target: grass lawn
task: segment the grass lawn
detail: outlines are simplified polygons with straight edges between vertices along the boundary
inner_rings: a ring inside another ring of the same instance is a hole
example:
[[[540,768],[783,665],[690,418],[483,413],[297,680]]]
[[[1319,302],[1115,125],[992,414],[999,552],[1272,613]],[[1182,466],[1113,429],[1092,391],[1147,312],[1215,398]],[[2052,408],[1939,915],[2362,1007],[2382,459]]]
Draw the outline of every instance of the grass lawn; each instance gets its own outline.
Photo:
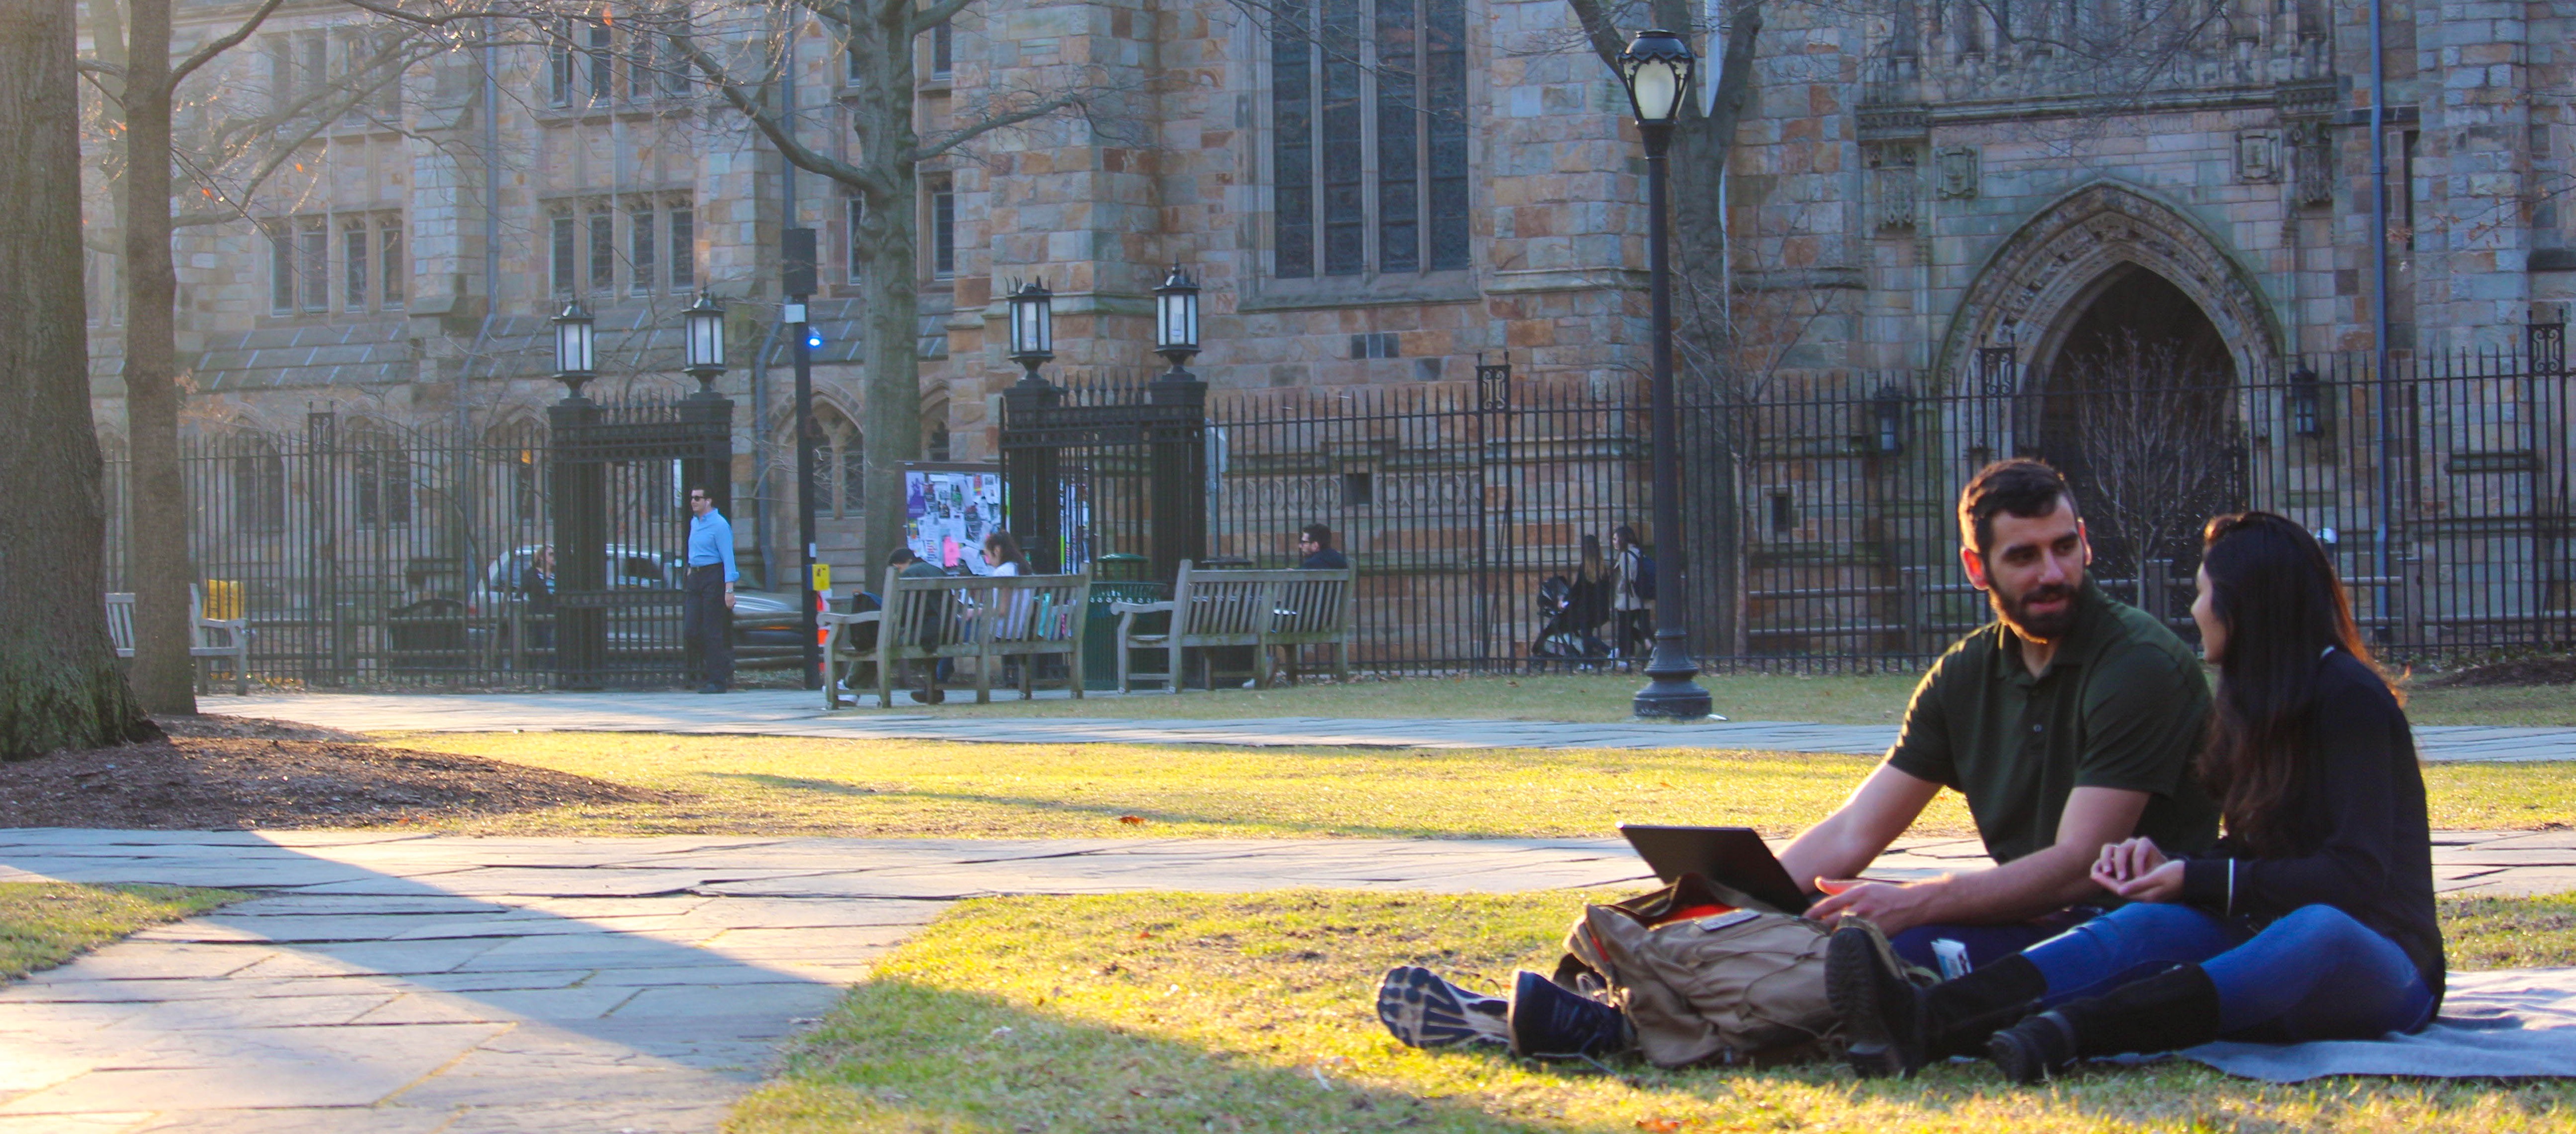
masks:
[[[1019,702],[1013,692],[997,691],[994,704],[978,706],[952,688],[949,701],[936,709],[912,704],[899,693],[895,711],[953,716],[997,716],[1228,719],[1267,717],[1428,718],[1514,719],[1601,722],[1628,720],[1632,697],[1645,681],[1637,675],[1610,674],[1441,677],[1314,684],[1262,691],[1234,689],[1169,696],[1157,693]],[[1703,676],[1717,713],[1737,721],[1807,721],[1843,724],[1898,724],[1919,674],[1825,676],[1744,674]],[[2576,689],[2544,686],[2411,690],[2408,714],[2416,725],[2576,726]],[[853,715],[878,714],[872,694]]]
[[[80,953],[121,938],[141,928],[190,916],[248,896],[230,891],[150,885],[104,887],[61,883],[0,883],[0,982],[58,965]]]
[[[1116,745],[985,745],[949,742],[585,733],[419,735],[388,740],[691,794],[684,802],[593,805],[434,822],[434,828],[489,833],[717,833],[921,837],[1312,837],[1601,837],[1618,821],[1730,822],[1787,836],[1831,811],[1876,763],[1863,757],[1699,750],[1428,750],[1235,748]],[[2430,765],[2426,773],[2436,828],[2532,828],[2576,821],[2576,768],[2551,764]],[[1959,835],[1973,829],[1958,796],[1944,792],[1914,833]]]
[[[1165,895],[965,902],[888,960],[789,1054],[783,1074],[739,1104],[727,1129],[743,1134],[830,1132],[1375,1131],[1943,1131],[2316,1130],[2400,1132],[2576,1129],[2576,1085],[2441,1084],[2365,1078],[2271,1087],[2182,1063],[2088,1069],[2044,1089],[2015,1088],[1982,1063],[1940,1065],[1912,1082],[1858,1082],[1834,1064],[1664,1071],[1625,1057],[1600,1067],[1520,1061],[1494,1049],[1424,1053],[1397,1045],[1373,1018],[1375,980],[1393,964],[1426,963],[1476,986],[1503,989],[1513,968],[1548,969],[1581,897],[1563,894],[1490,897],[1305,893],[1256,896]],[[2467,969],[2510,954],[2518,963],[2576,964],[2575,900],[2555,899],[2447,904],[2455,965]]]

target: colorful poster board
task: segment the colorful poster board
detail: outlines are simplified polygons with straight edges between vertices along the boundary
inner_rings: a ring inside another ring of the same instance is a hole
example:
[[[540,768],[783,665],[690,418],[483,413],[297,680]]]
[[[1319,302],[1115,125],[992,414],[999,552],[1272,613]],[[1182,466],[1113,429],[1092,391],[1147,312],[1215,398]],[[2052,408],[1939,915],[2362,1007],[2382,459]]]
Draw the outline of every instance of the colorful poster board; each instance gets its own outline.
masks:
[[[917,556],[949,570],[964,568],[967,572],[982,575],[987,569],[979,553],[984,536],[1002,523],[1002,481],[999,465],[937,462],[907,462],[904,466],[906,509],[905,541]]]

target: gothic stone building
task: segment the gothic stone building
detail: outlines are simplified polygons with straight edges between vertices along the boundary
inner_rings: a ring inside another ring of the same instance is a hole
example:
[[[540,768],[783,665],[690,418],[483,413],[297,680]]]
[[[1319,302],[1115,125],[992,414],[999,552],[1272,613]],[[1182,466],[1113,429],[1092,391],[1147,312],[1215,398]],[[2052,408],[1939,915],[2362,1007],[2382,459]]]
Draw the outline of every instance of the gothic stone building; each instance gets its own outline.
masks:
[[[1099,87],[1092,114],[996,132],[925,170],[919,205],[925,451],[936,458],[991,459],[1000,389],[1011,381],[999,297],[1010,279],[1043,278],[1057,294],[1058,379],[1139,378],[1150,371],[1150,289],[1175,262],[1207,285],[1203,375],[1220,389],[1463,383],[1480,356],[1540,382],[1613,382],[1643,367],[1645,251],[1641,154],[1612,76],[1579,50],[1562,0],[1327,0],[1266,6],[1210,0],[984,0],[920,43],[920,120],[935,132],[998,91]],[[1999,344],[2032,374],[2089,334],[2128,327],[2235,359],[2372,346],[2369,7],[2313,0],[2230,0],[2148,63],[2111,65],[2064,46],[2129,15],[2126,0],[1881,0],[1878,8],[1773,4],[1724,193],[1728,281],[1753,340],[1793,370],[1911,371],[1938,385]],[[186,228],[179,238],[182,343],[199,420],[292,429],[312,407],[397,424],[508,430],[553,399],[544,320],[575,295],[600,312],[606,392],[676,391],[676,312],[700,288],[733,303],[736,364],[720,388],[742,400],[736,499],[786,499],[787,382],[776,345],[750,365],[777,314],[779,231],[791,223],[821,231],[826,277],[845,282],[852,203],[828,181],[797,173],[603,6],[560,27],[560,41],[428,57],[318,131],[242,205],[250,220]],[[2384,0],[2392,348],[2507,346],[2536,308],[2576,297],[2570,165],[2576,0]],[[362,70],[369,44],[347,8],[300,0],[191,88],[199,102],[259,110]],[[827,556],[855,568],[856,291],[832,282],[817,303]],[[799,129],[826,151],[848,153],[844,60],[823,27],[808,23],[794,41]],[[120,429],[113,263],[93,275],[95,386],[103,429]],[[200,38],[239,6],[206,0],[183,8]]]

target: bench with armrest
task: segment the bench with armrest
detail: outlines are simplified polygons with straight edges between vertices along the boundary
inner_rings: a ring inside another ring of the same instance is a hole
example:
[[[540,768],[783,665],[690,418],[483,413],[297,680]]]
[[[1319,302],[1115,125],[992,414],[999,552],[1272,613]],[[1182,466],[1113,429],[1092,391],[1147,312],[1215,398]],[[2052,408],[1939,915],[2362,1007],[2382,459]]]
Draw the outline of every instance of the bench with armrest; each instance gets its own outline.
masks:
[[[1120,691],[1132,693],[1137,674],[1130,659],[1138,651],[1162,653],[1166,662],[1163,679],[1169,692],[1181,692],[1185,651],[1227,646],[1254,646],[1255,685],[1267,689],[1274,675],[1274,648],[1320,645],[1333,649],[1335,673],[1344,679],[1349,676],[1349,647],[1356,569],[1310,570],[1210,570],[1186,560],[1181,564],[1170,600],[1151,603],[1116,603]],[[1156,612],[1170,613],[1169,630],[1159,634],[1136,633],[1137,617]]]
[[[1019,687],[1023,700],[1034,696],[1034,659],[1049,656],[1066,657],[1071,696],[1083,697],[1082,649],[1091,581],[1089,574],[1010,576],[904,577],[899,568],[889,568],[879,610],[822,616],[827,628],[825,690],[828,705],[837,708],[841,665],[840,639],[871,623],[876,626],[876,684],[881,707],[892,707],[894,687],[907,662],[935,666],[940,659],[976,659],[976,701],[989,704],[993,674],[999,659],[1019,659]]]
[[[190,657],[194,660],[221,658],[230,660],[236,695],[247,695],[248,637],[247,618],[217,619],[204,617],[201,587],[192,583],[189,590]],[[134,593],[112,592],[104,594],[105,613],[112,644],[119,659],[132,659],[135,655],[135,632],[133,622]],[[204,690],[209,679],[204,666],[198,665],[198,687]]]

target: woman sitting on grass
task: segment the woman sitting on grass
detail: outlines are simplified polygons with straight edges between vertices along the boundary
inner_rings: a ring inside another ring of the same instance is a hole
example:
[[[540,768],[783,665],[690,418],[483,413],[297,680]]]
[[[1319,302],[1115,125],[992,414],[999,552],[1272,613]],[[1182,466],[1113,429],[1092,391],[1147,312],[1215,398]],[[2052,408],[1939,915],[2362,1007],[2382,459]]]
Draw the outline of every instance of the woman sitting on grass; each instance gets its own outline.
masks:
[[[2092,878],[2132,904],[1950,982],[1918,990],[1872,926],[1847,924],[1832,939],[1826,980],[1857,1072],[1910,1074],[1932,1058],[1984,1050],[2013,1081],[2034,1084],[2086,1057],[2177,1050],[2221,1038],[2273,1042],[2366,1038],[2421,1029],[2436,1013],[2446,970],[2435,911],[2425,793],[2408,723],[2395,695],[2360,643],[2345,593],[2324,550],[2302,527],[2276,514],[2251,512],[2210,521],[2193,617],[2220,676],[2201,776],[2221,802],[2228,834],[2208,856],[2171,860],[2146,838],[2105,846]]]

